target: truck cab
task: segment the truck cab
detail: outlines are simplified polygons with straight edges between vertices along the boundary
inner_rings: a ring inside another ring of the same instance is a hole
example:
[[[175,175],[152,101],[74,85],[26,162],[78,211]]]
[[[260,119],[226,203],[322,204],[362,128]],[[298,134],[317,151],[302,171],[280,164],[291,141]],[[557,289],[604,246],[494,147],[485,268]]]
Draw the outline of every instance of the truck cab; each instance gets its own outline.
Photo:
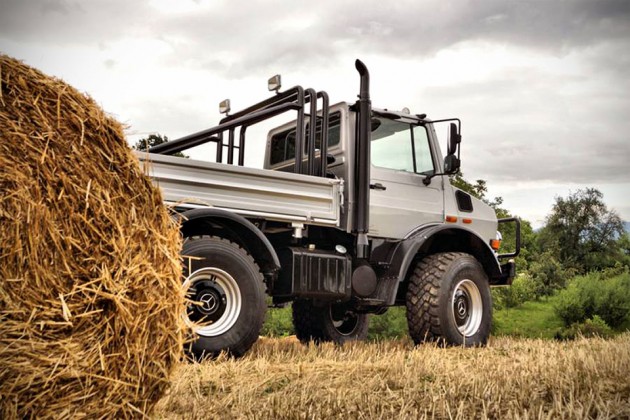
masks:
[[[222,120],[220,125],[150,149],[151,174],[179,218],[183,237],[184,283],[189,291],[188,319],[196,337],[189,350],[195,356],[212,355],[224,350],[240,356],[253,344],[262,325],[266,295],[277,305],[292,304],[295,331],[300,341],[347,341],[366,337],[369,315],[382,313],[392,306],[406,305],[410,336],[417,344],[430,339],[456,345],[484,345],[490,333],[491,307],[490,286],[510,285],[516,269],[512,259],[519,252],[499,255],[498,223],[516,222],[518,243],[519,219],[498,220],[491,206],[450,185],[449,179],[460,167],[461,121],[455,118],[431,120],[424,114],[373,108],[369,96],[369,72],[359,59],[355,64],[360,75],[360,99],[354,103],[341,102],[329,107],[327,93],[296,87],[280,93],[279,78],[272,78],[276,95]],[[297,118],[268,132],[263,169],[243,168],[246,127],[288,111],[297,112]],[[204,163],[166,156],[206,142],[217,142],[216,163]],[[445,156],[441,150],[435,127],[446,127]]]
[[[437,174],[444,174],[443,158],[433,122],[425,117],[421,118],[407,111],[399,112],[382,109],[373,109],[371,121],[370,185],[369,228],[368,237],[376,238],[403,239],[416,230],[432,225],[446,223],[447,214],[456,217],[455,226],[468,227],[474,222],[477,231],[483,237],[496,239],[496,215],[488,205],[462,191],[457,194],[446,176]],[[345,180],[346,190],[345,201],[353,205],[352,195],[347,193],[353,189],[353,159],[356,130],[356,112],[351,109],[353,105],[343,102],[330,106],[330,120],[328,132],[328,175]],[[295,121],[269,131],[263,168],[272,170],[293,172],[295,156]],[[316,152],[318,154],[321,140],[321,124],[316,131]],[[352,220],[345,219],[341,227],[349,233],[352,229]],[[458,196],[467,203],[458,206]],[[302,159],[307,160],[306,146]]]

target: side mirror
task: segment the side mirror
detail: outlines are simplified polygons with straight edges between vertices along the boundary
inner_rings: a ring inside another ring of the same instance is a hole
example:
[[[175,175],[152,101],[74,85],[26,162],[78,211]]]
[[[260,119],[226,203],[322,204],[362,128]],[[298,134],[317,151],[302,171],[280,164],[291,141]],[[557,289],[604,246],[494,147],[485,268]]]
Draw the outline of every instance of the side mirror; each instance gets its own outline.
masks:
[[[450,123],[449,127],[447,144],[448,146],[447,155],[453,155],[457,152],[457,147],[461,141],[461,135],[457,131],[457,125],[454,123]]]
[[[450,154],[445,157],[444,162],[444,170],[446,174],[453,174],[457,172],[457,171],[460,167],[460,159],[459,159],[454,155],[456,154]]]

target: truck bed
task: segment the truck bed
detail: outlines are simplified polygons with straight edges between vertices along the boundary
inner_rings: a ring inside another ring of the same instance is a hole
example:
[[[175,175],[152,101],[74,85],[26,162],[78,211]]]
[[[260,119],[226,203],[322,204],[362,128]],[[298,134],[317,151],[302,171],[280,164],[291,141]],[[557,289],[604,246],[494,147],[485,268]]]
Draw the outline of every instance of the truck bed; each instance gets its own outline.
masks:
[[[343,181],[339,180],[261,169],[214,163],[144,152],[135,152],[142,166],[153,181],[161,190],[166,204],[186,208],[214,207],[228,210],[246,217],[262,218],[268,220],[292,222],[328,226],[339,226],[341,209],[343,202]]]

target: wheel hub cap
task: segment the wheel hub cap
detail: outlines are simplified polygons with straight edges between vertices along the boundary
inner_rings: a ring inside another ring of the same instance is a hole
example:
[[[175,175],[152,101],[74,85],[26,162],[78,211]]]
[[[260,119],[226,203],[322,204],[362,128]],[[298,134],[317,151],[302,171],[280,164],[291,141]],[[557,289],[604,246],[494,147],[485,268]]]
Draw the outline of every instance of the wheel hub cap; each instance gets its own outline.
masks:
[[[201,294],[196,300],[201,304],[197,309],[205,314],[210,314],[215,313],[219,305],[215,290],[210,292],[206,292]]]
[[[481,324],[483,313],[483,304],[481,298],[481,294],[475,283],[468,279],[459,282],[455,288],[452,300],[452,311],[455,322],[460,333],[466,337],[474,335],[478,330]]]
[[[463,291],[458,291],[455,298],[454,309],[458,326],[465,324],[466,321],[469,315],[469,298]]]
[[[184,281],[184,286],[187,291],[186,295],[188,300],[185,321],[196,333],[202,336],[217,336],[226,332],[235,324],[240,314],[242,302],[240,290],[236,281],[230,274],[220,269],[212,267],[205,267],[194,272]]]

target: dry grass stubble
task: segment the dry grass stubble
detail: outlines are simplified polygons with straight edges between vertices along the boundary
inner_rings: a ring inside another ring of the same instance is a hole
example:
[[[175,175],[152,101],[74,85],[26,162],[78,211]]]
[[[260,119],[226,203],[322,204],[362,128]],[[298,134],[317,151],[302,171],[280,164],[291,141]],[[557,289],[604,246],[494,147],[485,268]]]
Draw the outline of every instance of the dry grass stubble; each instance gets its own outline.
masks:
[[[201,364],[181,365],[175,374],[172,387],[156,407],[155,418],[363,418],[367,419],[396,418],[630,418],[630,332],[612,340],[586,339],[570,342],[501,338],[493,339],[487,348],[465,349],[455,348],[444,349],[429,345],[414,348],[407,342],[356,343],[339,348],[329,345],[305,346],[288,339],[262,339],[247,356],[239,360],[225,358]]]

